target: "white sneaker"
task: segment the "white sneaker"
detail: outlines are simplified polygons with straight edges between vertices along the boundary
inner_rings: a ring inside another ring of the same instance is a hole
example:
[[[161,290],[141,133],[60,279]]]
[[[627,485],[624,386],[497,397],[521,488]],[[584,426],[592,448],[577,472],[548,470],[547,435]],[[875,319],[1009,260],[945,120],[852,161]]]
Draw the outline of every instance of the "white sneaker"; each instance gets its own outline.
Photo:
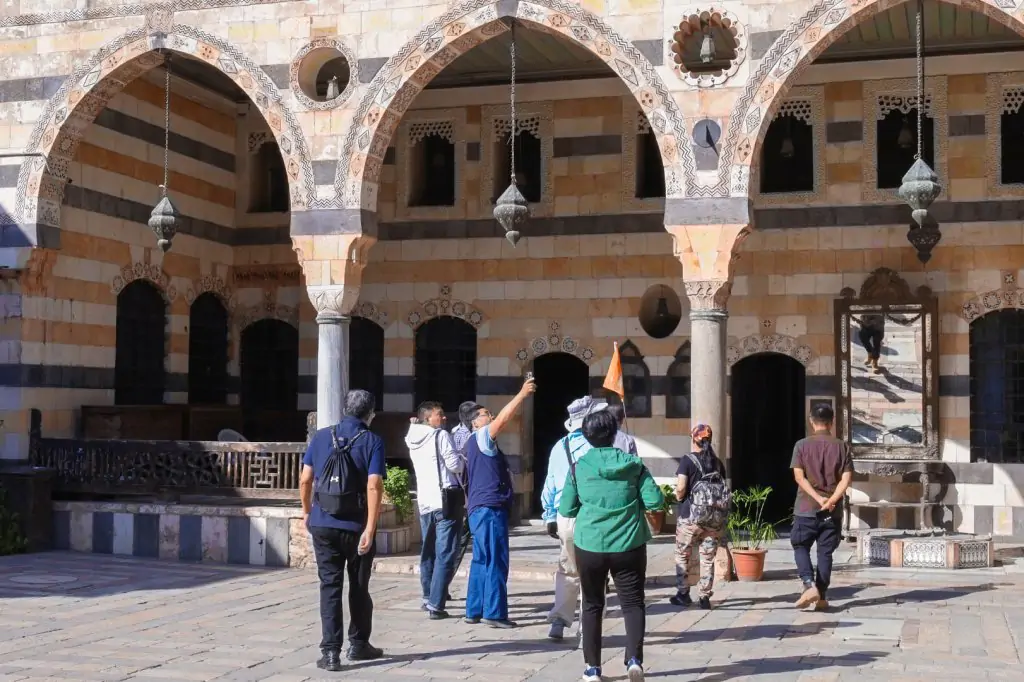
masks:
[[[601,669],[597,667],[588,667],[582,677],[582,682],[602,682]]]
[[[548,639],[553,640],[560,641],[563,639],[565,626],[562,622],[556,621],[551,624],[548,635]]]
[[[627,673],[629,682],[644,682],[644,672],[641,664],[634,659],[629,662]]]

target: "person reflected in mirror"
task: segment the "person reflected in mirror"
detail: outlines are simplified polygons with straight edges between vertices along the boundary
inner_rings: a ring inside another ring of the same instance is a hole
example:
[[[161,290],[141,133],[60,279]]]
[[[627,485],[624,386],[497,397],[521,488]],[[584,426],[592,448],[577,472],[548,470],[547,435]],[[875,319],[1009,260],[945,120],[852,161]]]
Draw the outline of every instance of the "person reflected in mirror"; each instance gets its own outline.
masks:
[[[877,315],[863,315],[860,319],[859,339],[867,354],[865,364],[876,374],[880,373],[879,365],[882,343],[885,332],[885,315]]]
[[[817,611],[828,609],[827,592],[830,582],[833,554],[840,544],[843,500],[852,482],[854,470],[849,444],[831,435],[835,414],[829,405],[819,404],[811,409],[810,422],[813,432],[809,437],[799,440],[794,447],[791,465],[798,488],[794,510],[794,517],[791,540],[799,576],[804,589],[796,604],[799,609],[813,605]],[[812,564],[810,548],[817,544],[817,567]]]
[[[507,458],[495,441],[500,433],[509,426],[519,407],[536,389],[534,379],[528,378],[516,396],[495,416],[482,407],[475,411],[472,421],[474,431],[466,446],[466,464],[468,492],[467,506],[473,542],[469,581],[466,598],[465,622],[471,624],[483,623],[495,628],[512,628],[517,625],[508,618],[507,584],[509,569],[509,511],[515,497]]]

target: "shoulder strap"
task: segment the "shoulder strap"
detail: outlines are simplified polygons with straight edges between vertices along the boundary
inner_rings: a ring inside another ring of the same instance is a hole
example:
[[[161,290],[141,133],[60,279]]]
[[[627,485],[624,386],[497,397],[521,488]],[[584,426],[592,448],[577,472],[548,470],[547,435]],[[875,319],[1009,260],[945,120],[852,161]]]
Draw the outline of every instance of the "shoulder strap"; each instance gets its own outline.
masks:
[[[574,464],[569,446],[569,441],[571,437],[571,434],[566,436],[563,440],[563,445],[565,452],[568,465],[572,469],[574,466]]]
[[[442,457],[440,451],[440,445],[439,440],[441,436],[441,430],[437,429],[435,432],[434,443],[435,441],[435,461],[437,469],[439,489],[443,490],[445,488],[442,476],[442,472],[441,461]]]
[[[699,479],[704,477],[705,473],[700,463],[699,459],[692,453],[688,453],[687,456],[696,466],[700,475]]]

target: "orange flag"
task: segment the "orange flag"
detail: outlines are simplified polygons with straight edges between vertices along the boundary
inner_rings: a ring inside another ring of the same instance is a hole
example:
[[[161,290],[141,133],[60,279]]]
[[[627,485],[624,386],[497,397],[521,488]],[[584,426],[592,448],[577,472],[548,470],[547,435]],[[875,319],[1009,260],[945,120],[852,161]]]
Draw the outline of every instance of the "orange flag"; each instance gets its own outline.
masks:
[[[625,398],[621,360],[617,343],[615,343],[612,360],[603,384],[604,388],[618,395],[621,399]]]

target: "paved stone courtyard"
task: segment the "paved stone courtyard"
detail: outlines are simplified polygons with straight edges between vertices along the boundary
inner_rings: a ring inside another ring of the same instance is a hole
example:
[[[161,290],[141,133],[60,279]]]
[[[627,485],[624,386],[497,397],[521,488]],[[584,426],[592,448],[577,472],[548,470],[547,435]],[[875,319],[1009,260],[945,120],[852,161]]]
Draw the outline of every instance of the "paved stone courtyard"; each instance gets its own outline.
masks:
[[[332,675],[314,669],[319,634],[315,572],[195,565],[72,553],[53,553],[0,558],[0,682],[58,680],[144,680],[148,682],[198,680],[297,682],[322,679],[386,682],[431,679],[570,681],[579,678],[582,655],[569,644],[547,643],[544,617],[552,594],[549,583],[520,581],[512,584],[512,615],[523,627],[512,631],[498,631],[453,620],[431,623],[418,609],[418,583],[413,577],[378,574],[373,583],[376,606],[374,639],[389,657],[378,662],[355,665]],[[788,569],[772,567],[764,583],[721,585],[713,611],[678,611],[667,603],[671,588],[657,586],[648,591],[647,678],[685,681],[772,680],[880,682],[884,680],[1022,680],[1020,650],[1024,643],[1024,580],[1014,571],[914,573],[843,566],[836,580],[832,613],[801,613],[790,607],[797,588]],[[625,679],[621,660],[622,624],[613,600],[606,632],[606,673],[609,680]],[[454,586],[457,598],[464,592],[462,579]]]

